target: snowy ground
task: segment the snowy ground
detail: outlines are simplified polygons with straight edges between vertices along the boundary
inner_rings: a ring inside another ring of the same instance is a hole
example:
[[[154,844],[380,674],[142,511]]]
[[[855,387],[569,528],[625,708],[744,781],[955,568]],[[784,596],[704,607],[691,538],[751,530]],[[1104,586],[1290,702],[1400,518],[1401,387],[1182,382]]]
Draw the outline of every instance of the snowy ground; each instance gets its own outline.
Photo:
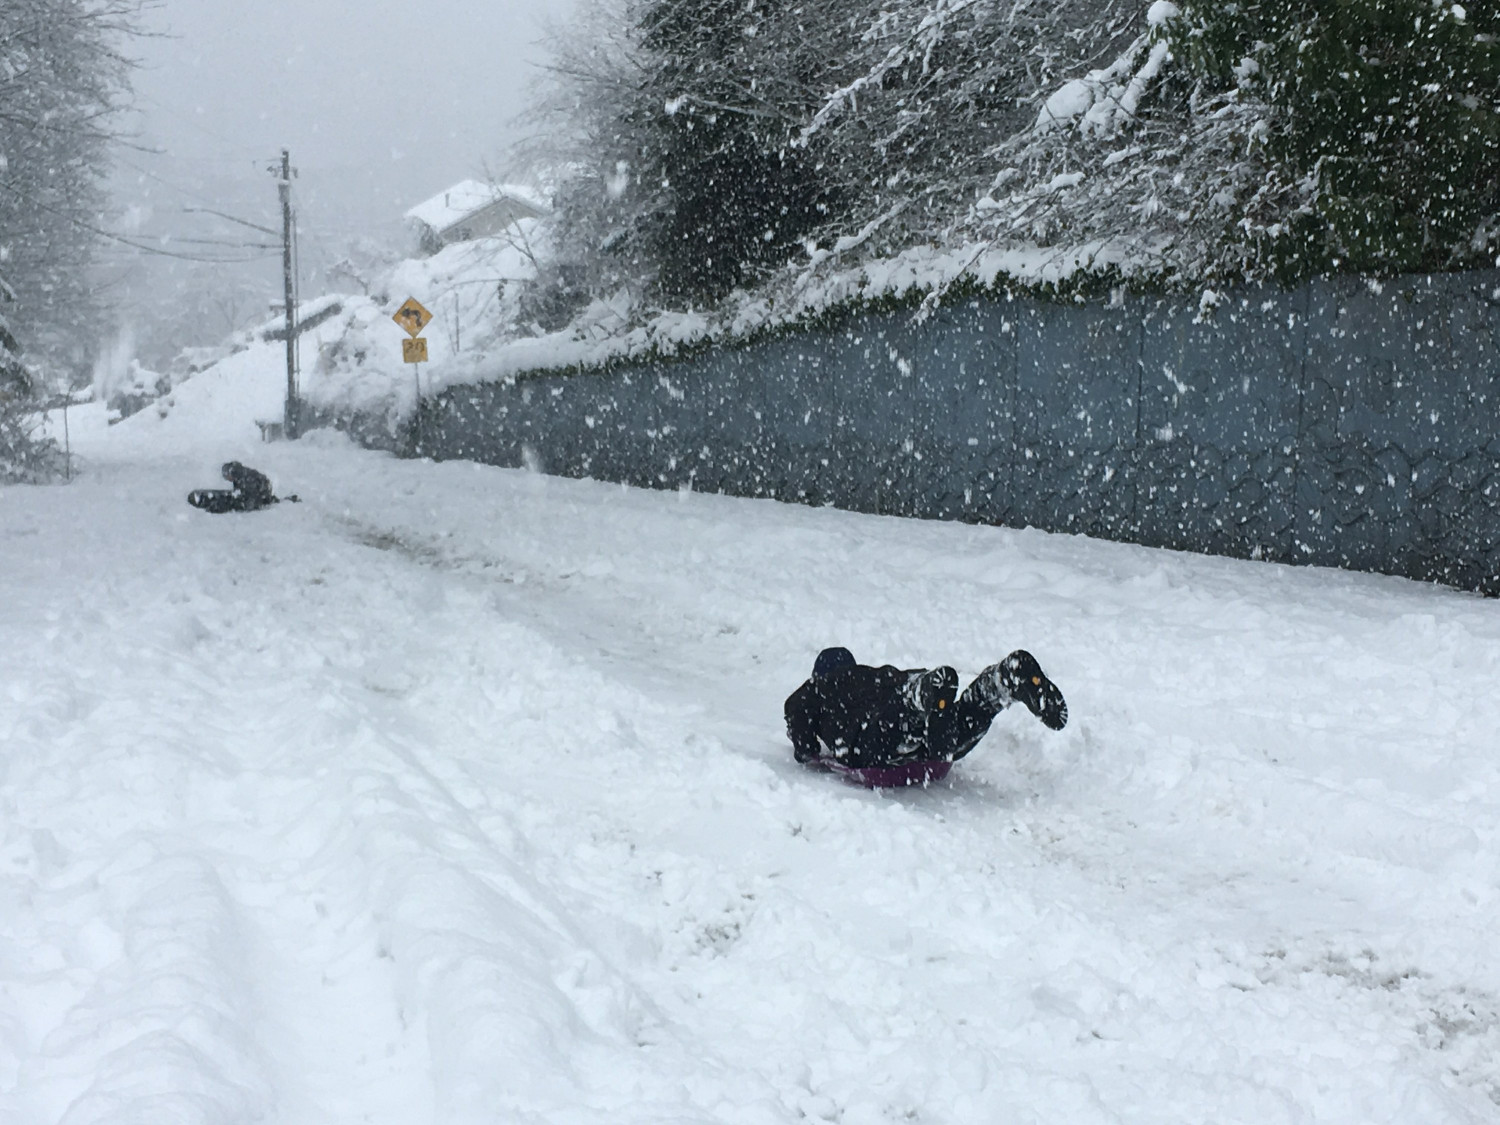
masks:
[[[461,464],[403,463],[320,434],[294,445],[253,445],[254,426],[187,386],[164,422],[152,410],[108,432],[85,412],[71,427],[87,469],[72,486],[0,490],[0,1121],[8,1125],[608,1123],[1413,1123],[1500,1122],[1500,734],[1500,604],[1398,580],[1207,559],[1038,533],[878,518],[702,495],[650,493]],[[1060,735],[1013,711],[942,785],[871,793],[795,766],[781,730],[781,702],[829,642],[876,663],[951,663],[970,675],[1016,646],[1029,648],[1067,694],[1073,721]],[[206,517],[182,502],[231,455],[259,465],[306,502],[247,516]]]

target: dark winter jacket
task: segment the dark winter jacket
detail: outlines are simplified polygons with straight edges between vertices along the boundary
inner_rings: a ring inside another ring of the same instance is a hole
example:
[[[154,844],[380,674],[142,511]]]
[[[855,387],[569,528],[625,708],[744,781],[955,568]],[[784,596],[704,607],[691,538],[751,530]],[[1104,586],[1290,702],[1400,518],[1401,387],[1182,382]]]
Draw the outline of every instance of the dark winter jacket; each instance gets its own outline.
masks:
[[[246,511],[262,509],[276,502],[271,483],[265,475],[236,461],[232,461],[222,465],[222,475],[231,485],[240,509]]]
[[[1067,722],[1066,701],[1029,654],[1020,649],[981,674],[958,696],[958,675],[952,667],[902,670],[891,666],[874,667],[857,664],[847,649],[833,648],[820,654],[812,675],[785,701],[784,716],[797,761],[806,763],[826,755],[851,768],[870,768],[912,761],[956,761],[970,752],[984,736],[996,716],[1013,702],[1021,701],[1049,727],[1060,730]]]
[[[926,670],[901,670],[891,666],[875,667],[853,664],[825,676],[813,675],[786,700],[784,714],[797,761],[806,762],[822,756],[824,746],[830,755],[853,768],[930,758],[927,749],[930,714],[915,697]],[[957,680],[951,669],[942,669],[952,675],[943,709],[952,702]]]

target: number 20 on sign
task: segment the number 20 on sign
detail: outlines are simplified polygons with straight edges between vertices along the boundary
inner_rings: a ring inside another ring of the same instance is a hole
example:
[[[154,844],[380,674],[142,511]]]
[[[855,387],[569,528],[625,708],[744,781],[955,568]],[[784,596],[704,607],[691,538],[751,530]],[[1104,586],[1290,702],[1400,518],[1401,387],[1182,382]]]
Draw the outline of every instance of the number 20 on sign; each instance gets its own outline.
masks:
[[[401,341],[402,345],[403,361],[408,364],[415,364],[428,362],[428,342],[424,337],[407,338]]]

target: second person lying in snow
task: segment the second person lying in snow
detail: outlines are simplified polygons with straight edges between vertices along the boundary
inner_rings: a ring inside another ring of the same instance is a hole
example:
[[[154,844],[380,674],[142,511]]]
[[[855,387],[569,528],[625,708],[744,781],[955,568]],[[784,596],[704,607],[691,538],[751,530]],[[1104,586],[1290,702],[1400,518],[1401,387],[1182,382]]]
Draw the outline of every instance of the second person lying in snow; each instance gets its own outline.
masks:
[[[958,696],[958,675],[952,667],[907,670],[858,664],[849,650],[838,646],[819,653],[811,676],[786,700],[783,712],[797,762],[831,768],[867,784],[894,785],[917,783],[942,777],[950,764],[968,754],[987,732],[995,717],[1013,702],[1021,702],[1049,728],[1060,731],[1067,723],[1067,706],[1062,694],[1027,651],[1019,650],[981,672]]]

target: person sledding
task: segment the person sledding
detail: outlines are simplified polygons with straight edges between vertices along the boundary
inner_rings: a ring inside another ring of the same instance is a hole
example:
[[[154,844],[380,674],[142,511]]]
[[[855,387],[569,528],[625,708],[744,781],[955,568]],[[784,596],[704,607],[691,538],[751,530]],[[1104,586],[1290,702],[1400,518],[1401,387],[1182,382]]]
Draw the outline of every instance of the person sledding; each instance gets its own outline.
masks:
[[[921,784],[945,777],[952,764],[967,755],[985,735],[996,716],[1013,702],[1022,703],[1050,729],[1062,730],[1069,716],[1063,695],[1028,651],[1018,650],[983,671],[959,695],[957,674],[951,666],[907,670],[858,664],[847,648],[833,647],[818,654],[811,676],[785,701],[784,714],[796,761],[812,767],[831,770],[866,785],[882,787]]]
[[[188,502],[193,506],[215,514],[237,511],[253,511],[262,509],[283,501],[298,502],[299,497],[293,496],[282,498],[275,495],[270,481],[265,475],[235,460],[222,465],[221,474],[231,485],[230,489],[209,489],[195,490],[189,493]]]

